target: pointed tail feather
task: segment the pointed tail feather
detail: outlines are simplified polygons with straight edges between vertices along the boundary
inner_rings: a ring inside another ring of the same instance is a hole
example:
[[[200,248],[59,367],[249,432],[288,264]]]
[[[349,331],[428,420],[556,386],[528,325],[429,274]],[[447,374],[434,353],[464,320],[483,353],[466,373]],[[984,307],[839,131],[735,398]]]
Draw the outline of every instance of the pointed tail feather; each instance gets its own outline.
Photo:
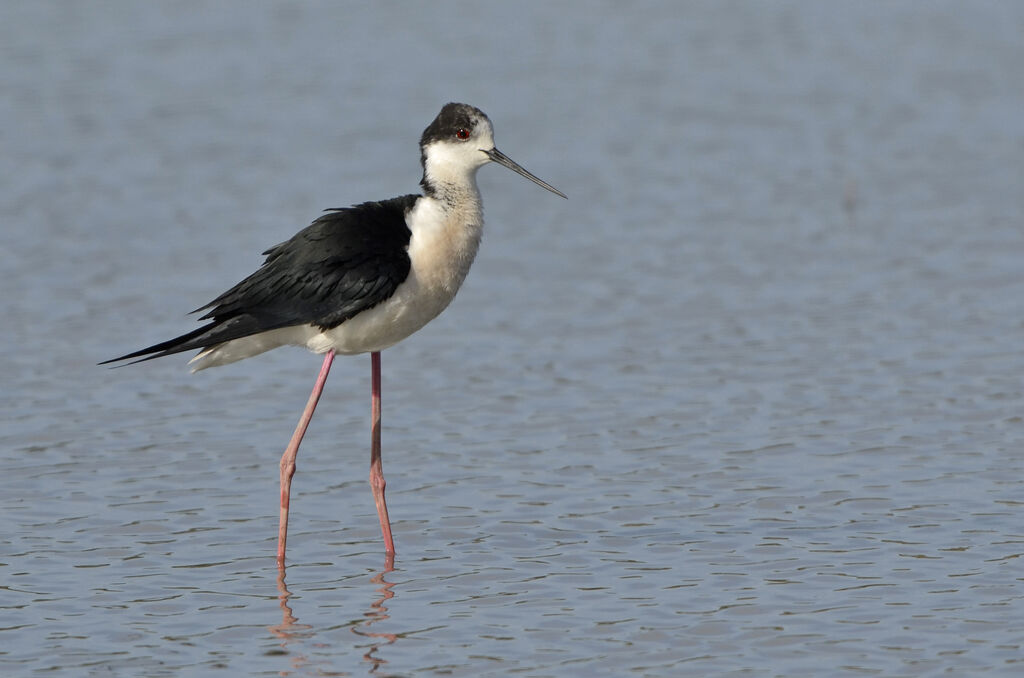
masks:
[[[216,320],[193,331],[180,336],[125,355],[98,363],[102,365],[138,358],[129,363],[115,367],[138,363],[191,350],[209,348],[225,342],[285,326],[285,323],[269,326],[250,315],[242,315],[223,320]]]

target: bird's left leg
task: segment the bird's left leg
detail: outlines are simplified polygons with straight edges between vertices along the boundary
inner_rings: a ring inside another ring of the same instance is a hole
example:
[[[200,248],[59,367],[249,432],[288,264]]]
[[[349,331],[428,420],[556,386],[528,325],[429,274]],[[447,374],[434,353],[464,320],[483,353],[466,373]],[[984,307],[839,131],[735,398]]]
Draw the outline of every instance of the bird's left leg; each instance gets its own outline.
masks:
[[[279,567],[283,567],[285,558],[291,481],[296,469],[296,458],[299,446],[302,440],[322,392],[335,354],[334,350],[330,350],[326,355],[317,380],[294,433],[280,461],[280,478],[281,492],[280,503],[279,536],[277,555],[277,562]]]

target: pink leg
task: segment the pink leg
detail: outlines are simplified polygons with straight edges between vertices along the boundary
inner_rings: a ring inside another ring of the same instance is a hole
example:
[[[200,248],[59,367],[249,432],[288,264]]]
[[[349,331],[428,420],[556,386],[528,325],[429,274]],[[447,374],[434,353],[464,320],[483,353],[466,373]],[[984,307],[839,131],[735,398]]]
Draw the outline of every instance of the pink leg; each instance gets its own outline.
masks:
[[[372,388],[371,435],[372,440],[371,449],[370,483],[372,488],[386,550],[386,555],[393,558],[395,551],[385,499],[385,489],[386,483],[382,473],[381,448],[381,385],[380,352],[371,352]]]
[[[321,394],[336,352],[332,350],[327,353],[321,368],[318,378],[293,435],[280,461],[280,481],[281,487],[279,533],[277,557],[278,566],[283,568],[285,556],[291,481],[296,469],[296,458],[298,450]]]

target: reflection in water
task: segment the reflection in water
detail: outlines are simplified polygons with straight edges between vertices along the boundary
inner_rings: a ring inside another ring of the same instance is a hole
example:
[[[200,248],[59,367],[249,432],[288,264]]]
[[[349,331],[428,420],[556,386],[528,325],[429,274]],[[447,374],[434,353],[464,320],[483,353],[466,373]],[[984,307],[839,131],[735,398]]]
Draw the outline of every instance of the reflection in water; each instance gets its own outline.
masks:
[[[268,627],[270,632],[281,639],[281,646],[283,654],[289,654],[288,645],[296,640],[301,641],[314,636],[312,626],[305,624],[297,624],[298,620],[288,603],[291,594],[286,585],[286,568],[283,564],[278,567],[277,587],[279,594],[279,604],[282,611],[282,620],[280,624]],[[303,653],[296,653],[291,656],[292,671],[283,670],[278,673],[282,676],[288,676],[293,671],[300,671],[308,662],[308,657]]]
[[[316,635],[312,625],[299,623],[289,604],[291,594],[286,585],[286,566],[280,565],[278,569],[277,583],[279,603],[282,613],[282,620],[280,624],[268,627],[269,631],[280,640],[281,654],[290,654],[290,668],[279,672],[280,676],[288,676],[294,673],[309,674],[310,662],[308,655],[300,651],[296,652],[304,641],[312,638]],[[385,581],[384,576],[394,570],[394,556],[389,554],[385,561],[384,569],[369,580],[375,585],[380,585],[376,590],[380,595],[370,606],[363,619],[350,628],[354,634],[373,639],[382,639],[386,642],[373,642],[363,655],[364,660],[371,663],[370,673],[376,673],[387,661],[375,655],[382,644],[387,645],[394,643],[397,639],[397,634],[372,632],[367,629],[373,624],[389,618],[384,602],[394,596],[393,583]],[[346,675],[320,669],[314,675]],[[289,650],[289,645],[296,642],[300,644]]]
[[[397,635],[392,633],[372,632],[368,630],[371,625],[389,618],[384,602],[393,597],[394,593],[391,589],[395,583],[387,582],[384,578],[386,573],[393,571],[394,558],[393,554],[387,554],[384,569],[372,579],[372,583],[381,585],[377,590],[382,596],[370,605],[370,609],[364,615],[365,619],[358,625],[351,627],[352,632],[365,637],[385,640],[383,644],[388,645],[394,643],[397,639]],[[375,641],[363,655],[364,660],[371,662],[370,674],[374,673],[387,661],[375,655],[382,643]]]

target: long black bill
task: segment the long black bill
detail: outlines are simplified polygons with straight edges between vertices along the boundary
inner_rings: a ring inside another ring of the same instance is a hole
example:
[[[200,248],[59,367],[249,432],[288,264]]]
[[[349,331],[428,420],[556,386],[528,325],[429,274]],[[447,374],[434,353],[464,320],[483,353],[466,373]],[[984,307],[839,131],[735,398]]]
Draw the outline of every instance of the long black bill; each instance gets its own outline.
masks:
[[[552,186],[530,173],[503,153],[496,148],[483,151],[491,160],[511,170],[532,181],[538,185],[562,197],[567,199],[567,196]]]

